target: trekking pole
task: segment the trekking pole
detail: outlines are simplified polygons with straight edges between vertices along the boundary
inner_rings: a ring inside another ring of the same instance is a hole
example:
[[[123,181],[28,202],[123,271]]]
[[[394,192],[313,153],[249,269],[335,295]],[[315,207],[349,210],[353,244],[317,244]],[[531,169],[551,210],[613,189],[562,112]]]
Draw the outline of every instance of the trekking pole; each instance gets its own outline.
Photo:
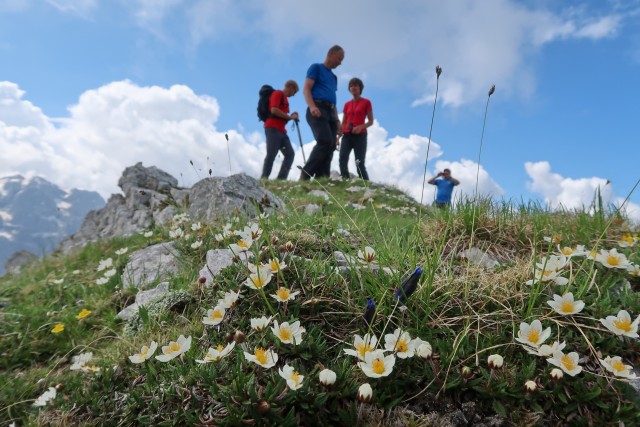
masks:
[[[299,119],[295,119],[294,122],[295,127],[296,127],[299,140],[299,143],[301,148],[304,164],[306,164],[306,157],[304,151],[302,142],[301,138],[301,134],[299,126]]]

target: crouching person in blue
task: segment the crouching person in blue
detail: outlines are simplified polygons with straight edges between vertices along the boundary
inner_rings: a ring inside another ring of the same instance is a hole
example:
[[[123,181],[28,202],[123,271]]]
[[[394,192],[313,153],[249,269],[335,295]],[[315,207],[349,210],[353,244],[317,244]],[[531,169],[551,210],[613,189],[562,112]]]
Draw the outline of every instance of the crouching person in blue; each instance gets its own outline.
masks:
[[[434,203],[436,207],[442,208],[445,207],[450,206],[454,186],[460,185],[460,181],[452,177],[450,169],[445,169],[441,172],[440,172],[429,180],[428,183],[437,186],[436,198]]]

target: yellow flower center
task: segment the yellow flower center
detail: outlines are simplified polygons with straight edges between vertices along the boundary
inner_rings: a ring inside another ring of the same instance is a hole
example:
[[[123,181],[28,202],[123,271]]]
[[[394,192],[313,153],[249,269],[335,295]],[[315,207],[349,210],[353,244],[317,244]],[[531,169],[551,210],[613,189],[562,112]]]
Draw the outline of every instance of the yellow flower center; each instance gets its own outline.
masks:
[[[140,353],[136,354],[141,357],[146,357],[149,351],[149,348],[147,346],[143,346],[141,349]]]
[[[271,270],[275,272],[279,270],[280,266],[279,262],[276,260],[271,260],[270,265]]]
[[[611,365],[614,369],[617,372],[621,372],[626,370],[626,366],[624,364],[621,360],[615,360]]]
[[[266,365],[268,360],[267,353],[265,349],[261,348],[256,348],[254,352],[257,361],[262,365]]]
[[[289,327],[280,327],[279,334],[280,339],[283,341],[287,341],[291,340],[293,334]]]
[[[381,374],[385,372],[385,369],[384,360],[380,359],[374,359],[372,363],[372,368],[373,372],[377,374]]]
[[[560,311],[564,313],[572,313],[574,310],[574,302],[570,301],[563,301],[561,305],[561,309]]]
[[[405,339],[403,338],[398,341],[396,345],[396,351],[402,353],[407,352],[408,350],[408,345]]]
[[[573,253],[573,249],[569,247],[564,247],[561,249],[561,253],[566,256],[568,256],[572,254]]]
[[[296,371],[295,370],[291,376],[291,380],[295,382],[297,386],[299,383],[299,378],[300,374]]]
[[[528,341],[532,343],[537,344],[539,340],[540,336],[540,332],[538,330],[534,329],[530,329],[527,337]]]
[[[249,247],[248,243],[245,241],[243,240],[241,240],[237,242],[237,246],[244,249],[248,249]]]
[[[624,331],[625,332],[630,332],[631,330],[631,323],[630,319],[617,319],[613,321],[614,326],[619,329]]]
[[[220,344],[217,346],[217,351],[220,352],[222,351],[224,347]]]
[[[181,346],[176,342],[170,342],[170,343],[165,354],[172,354],[177,352],[181,350]]]
[[[620,265],[620,258],[614,255],[608,255],[606,259],[608,264],[612,266],[616,266]]]
[[[251,278],[251,280],[254,286],[259,289],[263,287],[265,284],[265,280],[257,275],[252,275]]]
[[[576,365],[572,358],[571,358],[567,355],[563,355],[561,362],[568,371],[570,371],[576,368]]]
[[[546,277],[550,276],[551,275],[556,272],[553,270],[543,270],[542,273],[543,276]]]
[[[277,293],[278,297],[282,300],[286,300],[288,299],[290,295],[290,291],[289,289],[284,287],[280,287],[277,291]]]
[[[361,343],[356,345],[356,350],[361,357],[363,360],[364,358],[366,353],[371,351],[374,349],[367,343]]]
[[[621,240],[621,241],[626,243],[630,245],[631,245],[635,242],[634,241],[633,237],[629,234],[628,234],[624,236],[623,236]]]
[[[209,317],[212,320],[220,319],[223,318],[221,311],[216,309],[216,310],[213,311]]]

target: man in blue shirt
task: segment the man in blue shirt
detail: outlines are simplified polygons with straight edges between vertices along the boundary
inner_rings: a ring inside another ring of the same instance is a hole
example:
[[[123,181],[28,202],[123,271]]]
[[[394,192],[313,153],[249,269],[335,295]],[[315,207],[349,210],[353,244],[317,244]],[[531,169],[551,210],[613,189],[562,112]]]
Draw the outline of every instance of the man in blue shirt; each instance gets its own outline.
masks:
[[[312,64],[308,69],[303,90],[304,97],[308,106],[306,114],[307,121],[312,130],[316,143],[306,163],[302,169],[300,180],[307,180],[311,177],[329,177],[331,161],[336,148],[337,134],[343,132],[339,128],[339,121],[336,106],[337,78],[332,71],[340,65],[344,58],[344,51],[342,47],[334,44],[329,50],[323,63]]]
[[[436,207],[442,208],[450,205],[453,191],[453,187],[460,184],[459,180],[452,177],[449,169],[444,169],[443,171],[438,173],[436,176],[431,178],[427,183],[437,186],[436,198],[434,203]]]

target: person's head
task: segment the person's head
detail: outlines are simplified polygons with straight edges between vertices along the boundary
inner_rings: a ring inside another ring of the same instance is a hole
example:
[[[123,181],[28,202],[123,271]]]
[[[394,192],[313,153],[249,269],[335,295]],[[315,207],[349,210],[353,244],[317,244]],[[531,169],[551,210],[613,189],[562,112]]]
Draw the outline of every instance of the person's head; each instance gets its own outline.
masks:
[[[293,80],[289,80],[285,82],[285,83],[283,91],[287,97],[289,97],[293,96],[298,92],[299,88],[297,82]]]
[[[349,91],[354,97],[357,96],[361,95],[364,88],[364,85],[361,79],[355,77],[350,80],[348,85]]]
[[[449,178],[451,177],[451,173],[450,169],[447,168],[443,170],[443,174],[445,178]]]
[[[344,51],[342,47],[338,45],[333,45],[329,50],[325,59],[324,64],[327,68],[334,69],[340,65],[343,60],[345,55]]]

